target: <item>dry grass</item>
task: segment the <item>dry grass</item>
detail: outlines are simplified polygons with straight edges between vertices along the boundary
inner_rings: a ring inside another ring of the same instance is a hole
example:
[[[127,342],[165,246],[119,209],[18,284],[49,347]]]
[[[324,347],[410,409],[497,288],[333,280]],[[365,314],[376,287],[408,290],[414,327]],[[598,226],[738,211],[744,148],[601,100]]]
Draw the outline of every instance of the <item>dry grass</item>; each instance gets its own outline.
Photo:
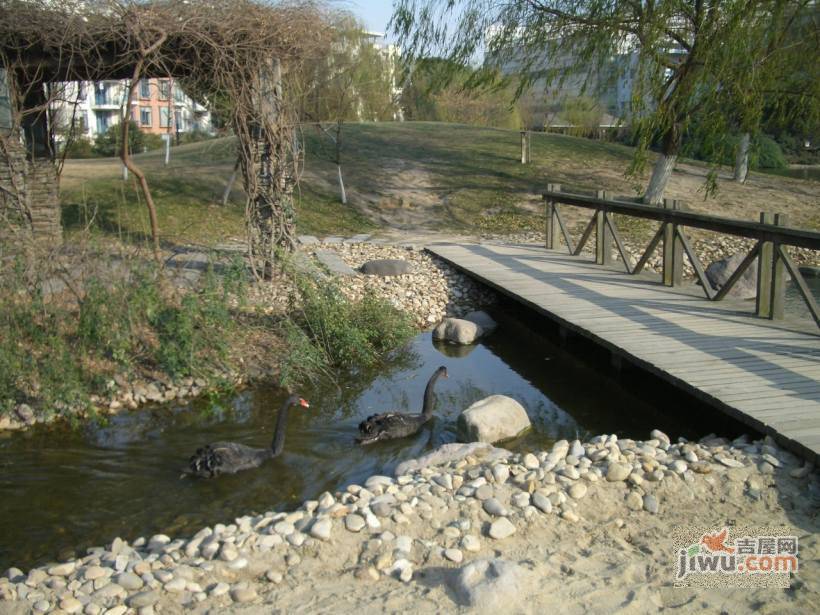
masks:
[[[489,229],[499,232],[541,227],[540,192],[551,182],[586,190],[604,189],[619,195],[635,196],[646,180],[624,177],[632,155],[632,148],[566,136],[542,134],[533,135],[533,163],[526,166],[519,164],[519,135],[514,131],[431,123],[348,124],[344,129],[343,165],[350,206],[338,204],[335,166],[321,155],[319,136],[306,128],[304,135],[307,158],[296,210],[300,233],[346,234],[383,228],[444,230],[471,233]],[[235,159],[234,140],[220,139],[173,148],[170,166],[163,166],[162,152],[151,152],[137,157],[155,191],[163,236],[170,242],[207,244],[244,237],[242,218],[244,197],[236,186],[228,207],[218,205]],[[683,200],[690,210],[739,219],[757,220],[760,210],[788,213],[793,226],[820,230],[820,186],[817,182],[752,172],[745,186],[730,181],[728,168],[719,181],[718,194],[705,199],[704,186],[707,169],[699,163],[679,163],[666,196]],[[119,160],[68,160],[61,181],[67,226],[83,226],[93,215],[96,226],[103,232],[142,240],[147,230],[144,209],[131,182],[122,182]],[[587,211],[565,209],[570,224],[579,225],[589,216]],[[637,225],[633,232],[641,236],[650,230]]]

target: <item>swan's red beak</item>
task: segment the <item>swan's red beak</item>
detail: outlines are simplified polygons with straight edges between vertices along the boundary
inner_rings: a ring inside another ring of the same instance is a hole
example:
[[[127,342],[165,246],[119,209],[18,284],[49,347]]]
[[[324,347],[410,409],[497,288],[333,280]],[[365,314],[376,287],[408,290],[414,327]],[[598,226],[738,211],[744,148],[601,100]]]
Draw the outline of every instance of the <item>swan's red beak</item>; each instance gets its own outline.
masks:
[[[310,406],[309,402],[306,400],[302,398],[300,398],[298,404],[306,408],[309,408]]]

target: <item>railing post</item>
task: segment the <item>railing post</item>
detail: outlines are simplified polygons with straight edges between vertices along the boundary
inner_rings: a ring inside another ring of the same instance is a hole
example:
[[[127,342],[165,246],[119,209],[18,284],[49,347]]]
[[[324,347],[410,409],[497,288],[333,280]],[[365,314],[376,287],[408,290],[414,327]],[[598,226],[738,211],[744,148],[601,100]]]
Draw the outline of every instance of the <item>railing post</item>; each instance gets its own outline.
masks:
[[[545,245],[546,249],[554,249],[555,245],[555,230],[556,232],[554,221],[554,203],[549,197],[545,197]],[[547,184],[547,192],[560,192],[561,188],[560,184]]]
[[[613,239],[612,234],[606,222],[605,217],[606,213],[604,209],[598,209],[596,212],[596,248],[595,252],[596,258],[596,263],[602,265],[610,265],[612,262],[612,243]],[[605,191],[597,191],[596,197],[603,200],[608,200],[609,194]]]
[[[772,242],[766,241],[760,241],[760,252],[758,258],[758,270],[756,304],[756,316],[768,319],[771,315],[772,283],[772,268],[774,251]],[[774,224],[774,214],[767,212],[760,212],[760,224]]]
[[[772,248],[773,252],[772,265],[771,298],[771,309],[770,318],[778,320],[784,318],[785,280],[786,273],[784,262],[780,254],[780,242],[774,241]],[[775,214],[774,221],[775,226],[784,227],[788,225],[788,219],[787,214]]]
[[[677,224],[671,223],[664,223],[663,242],[663,282],[665,286],[670,286],[680,285],[682,281],[683,261],[683,248],[682,243],[677,235]],[[668,199],[663,199],[663,206],[665,209],[676,210],[682,209],[680,202],[676,200]]]

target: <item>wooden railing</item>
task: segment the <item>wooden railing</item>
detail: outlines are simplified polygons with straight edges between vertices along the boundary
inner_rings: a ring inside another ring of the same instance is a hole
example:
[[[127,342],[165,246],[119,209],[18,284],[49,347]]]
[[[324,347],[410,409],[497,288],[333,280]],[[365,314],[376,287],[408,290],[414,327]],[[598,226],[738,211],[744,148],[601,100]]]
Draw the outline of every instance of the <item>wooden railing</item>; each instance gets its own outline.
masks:
[[[759,224],[685,211],[679,201],[665,200],[662,206],[652,206],[611,197],[605,192],[598,192],[595,197],[562,192],[559,184],[549,184],[544,195],[546,220],[546,248],[554,250],[559,229],[570,254],[579,255],[590,238],[595,233],[595,259],[597,264],[610,265],[613,260],[612,245],[616,247],[628,274],[637,274],[642,271],[658,246],[662,243],[662,281],[668,287],[682,284],[684,253],[688,258],[707,298],[716,302],[724,299],[754,261],[758,260],[758,274],[756,298],[756,315],[776,320],[784,317],[785,273],[790,275],[816,323],[820,328],[820,315],[817,304],[799,269],[788,254],[786,245],[820,251],[820,233],[787,227],[787,217],[783,214],[761,213]],[[756,244],[720,289],[715,291],[706,277],[703,265],[683,230],[684,226],[756,240]],[[612,214],[636,217],[661,222],[660,226],[636,264],[626,249]],[[576,245],[560,212],[560,204],[595,210]]]

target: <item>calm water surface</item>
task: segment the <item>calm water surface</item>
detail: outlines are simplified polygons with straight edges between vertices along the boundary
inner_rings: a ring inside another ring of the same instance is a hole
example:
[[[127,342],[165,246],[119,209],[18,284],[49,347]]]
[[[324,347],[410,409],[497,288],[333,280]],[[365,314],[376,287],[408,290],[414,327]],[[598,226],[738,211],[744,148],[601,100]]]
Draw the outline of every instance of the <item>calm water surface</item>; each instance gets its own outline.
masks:
[[[358,374],[337,385],[298,391],[312,402],[310,410],[292,409],[284,454],[258,469],[209,481],[180,479],[180,469],[194,449],[209,441],[228,440],[264,447],[271,442],[275,414],[285,396],[279,389],[262,387],[229,396],[215,402],[200,401],[188,406],[171,405],[114,416],[106,426],[88,426],[78,430],[40,428],[0,439],[0,571],[13,564],[23,568],[84,552],[87,546],[107,543],[117,535],[129,540],[159,532],[180,536],[217,521],[228,522],[242,514],[295,507],[302,501],[376,473],[390,473],[399,462],[455,439],[455,418],[468,405],[491,394],[507,394],[519,400],[528,410],[535,429],[507,447],[530,450],[549,446],[554,440],[607,432],[642,438],[656,425],[675,435],[695,435],[690,426],[663,416],[607,374],[600,373],[513,320],[504,320],[499,330],[477,346],[464,349],[434,345],[428,332],[420,335],[410,344],[410,352],[378,372]],[[352,442],[358,422],[371,413],[396,409],[419,411],[426,381],[437,366],[446,365],[451,378],[438,381],[436,418],[416,437],[361,448]]]

